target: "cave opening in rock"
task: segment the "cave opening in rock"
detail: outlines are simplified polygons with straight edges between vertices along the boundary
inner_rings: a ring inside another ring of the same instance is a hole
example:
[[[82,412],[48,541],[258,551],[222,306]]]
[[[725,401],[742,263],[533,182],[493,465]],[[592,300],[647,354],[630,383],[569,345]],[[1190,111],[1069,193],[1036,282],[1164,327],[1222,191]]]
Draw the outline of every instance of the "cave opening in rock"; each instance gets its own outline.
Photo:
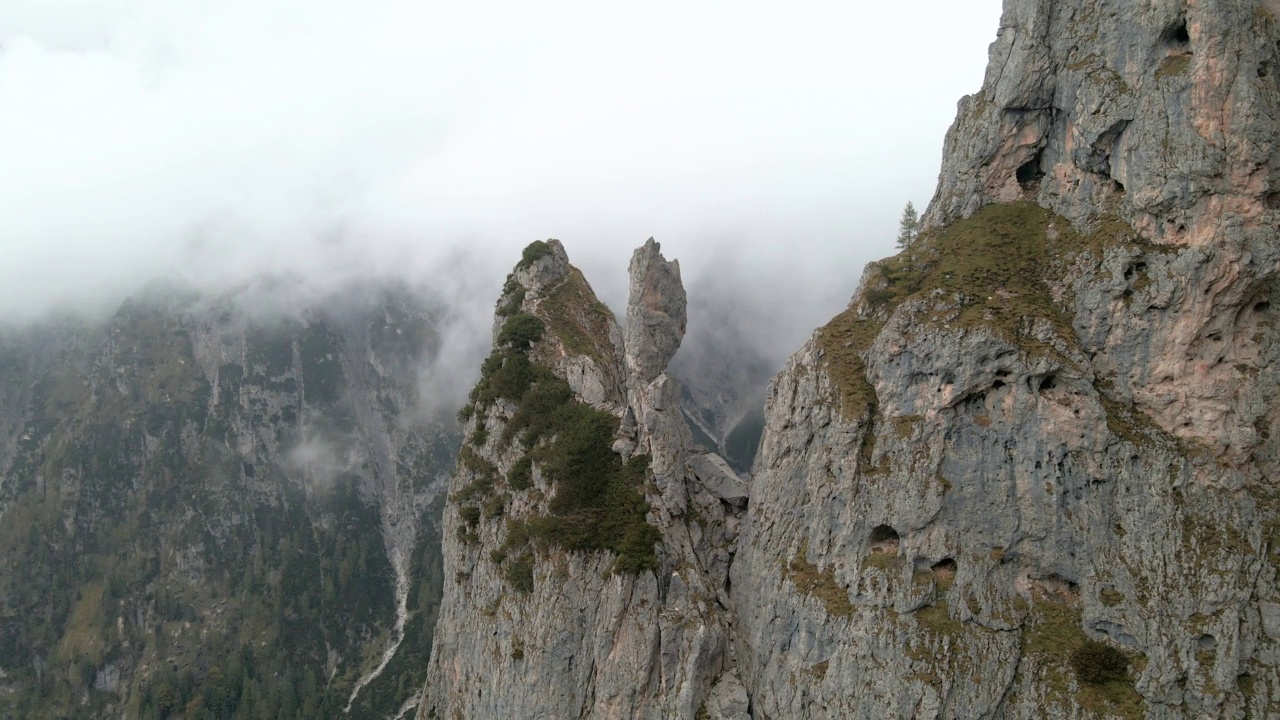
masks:
[[[1016,179],[1019,185],[1025,190],[1029,190],[1034,189],[1045,175],[1045,172],[1041,169],[1042,151],[1036,153],[1032,158],[1020,166],[1016,171]]]
[[[900,537],[897,531],[892,527],[885,524],[876,526],[872,531],[870,538],[870,551],[876,553],[897,554],[900,547]]]
[[[1185,18],[1181,18],[1168,26],[1161,34],[1161,42],[1168,48],[1179,50],[1185,50],[1190,42],[1190,38],[1187,25]]]
[[[1080,592],[1078,583],[1057,574],[1049,574],[1034,581],[1033,588],[1033,595],[1038,599],[1046,599],[1061,602],[1075,602],[1079,600]]]

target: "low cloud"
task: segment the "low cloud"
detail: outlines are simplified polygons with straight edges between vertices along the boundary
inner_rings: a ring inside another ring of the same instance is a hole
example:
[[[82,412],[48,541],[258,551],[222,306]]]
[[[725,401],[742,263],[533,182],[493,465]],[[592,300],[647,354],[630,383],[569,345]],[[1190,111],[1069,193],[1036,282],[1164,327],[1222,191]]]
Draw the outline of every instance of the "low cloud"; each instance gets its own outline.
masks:
[[[441,357],[426,376],[430,395],[453,397],[472,380],[470,361],[486,347],[492,305],[505,275],[530,240],[558,237],[605,301],[618,310],[625,300],[626,265],[632,249],[653,235],[684,268],[693,322],[721,322],[754,342],[773,365],[846,301],[866,261],[891,251],[898,213],[908,198],[922,207],[933,191],[943,135],[960,94],[977,89],[999,9],[995,0],[974,6],[932,0],[915,6],[838,7],[825,3],[717,8],[662,2],[627,8],[576,3],[430,3],[275,0],[49,0],[0,6],[0,319],[23,322],[54,311],[107,312],[144,284],[161,278],[219,293],[274,276],[323,289],[389,276],[404,279],[444,301]]]
[[[333,488],[336,480],[358,466],[358,460],[353,459],[354,448],[343,449],[325,439],[321,435],[313,433],[304,438],[285,454],[286,468],[290,475],[301,480],[310,492],[326,491]]]

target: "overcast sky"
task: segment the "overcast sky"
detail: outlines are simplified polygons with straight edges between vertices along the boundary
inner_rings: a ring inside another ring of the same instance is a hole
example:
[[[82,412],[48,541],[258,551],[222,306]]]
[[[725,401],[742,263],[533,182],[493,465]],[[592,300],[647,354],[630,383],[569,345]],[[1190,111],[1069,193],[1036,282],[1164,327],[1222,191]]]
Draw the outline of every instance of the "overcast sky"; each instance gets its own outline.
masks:
[[[691,292],[726,259],[761,304],[788,321],[781,341],[792,344],[845,303],[866,261],[891,252],[899,212],[909,198],[922,209],[934,190],[943,136],[961,95],[978,90],[1000,10],[997,1],[892,3],[530,3],[284,0],[17,0],[0,5],[0,318],[24,318],[50,307],[110,306],[145,280],[169,275],[216,286],[262,272],[292,272],[321,284],[387,272],[429,277],[489,308],[520,248],[533,239],[558,237],[609,303],[620,304],[630,250],[652,235],[682,264]]]

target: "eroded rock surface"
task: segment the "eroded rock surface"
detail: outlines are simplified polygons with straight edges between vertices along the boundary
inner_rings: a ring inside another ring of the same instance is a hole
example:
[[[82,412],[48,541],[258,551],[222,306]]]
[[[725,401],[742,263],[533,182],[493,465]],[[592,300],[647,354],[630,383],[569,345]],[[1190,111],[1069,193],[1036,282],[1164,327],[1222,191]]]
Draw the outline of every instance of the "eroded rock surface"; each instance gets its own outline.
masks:
[[[868,268],[852,307],[819,331],[774,380],[767,403],[765,432],[732,577],[744,679],[756,717],[1099,717],[1224,718],[1275,716],[1280,705],[1279,653],[1267,621],[1276,598],[1276,359],[1274,336],[1280,188],[1280,91],[1275,74],[1280,45],[1274,9],[1266,3],[1007,2],[983,90],[964,100],[947,141],[939,187],[918,245]],[[1082,647],[1127,657],[1128,675],[1094,683],[1076,666]]]
[[[449,578],[420,717],[546,717],[655,718],[692,717],[703,708],[726,663],[728,625],[725,586],[743,491],[724,461],[691,463],[689,432],[681,414],[679,388],[664,372],[684,333],[685,298],[677,263],[664,260],[652,239],[634,254],[627,327],[620,328],[555,241],[532,244],[512,275],[498,304],[494,353],[468,410],[467,437],[445,517],[445,571]],[[581,459],[603,447],[604,477],[615,467],[638,468],[643,477],[624,490],[637,504],[637,515],[596,525],[575,522],[605,511],[587,503],[565,511],[562,498],[574,493],[571,477],[556,473],[565,456]],[[580,406],[594,407],[611,431],[572,452],[559,442],[579,431],[566,425],[531,440],[525,427],[531,396],[561,380],[570,392],[557,412],[590,418]],[[523,362],[522,357],[553,374],[513,391],[490,391],[506,382],[501,370]],[[726,684],[715,701],[731,718],[746,697]],[[524,326],[541,329],[525,351],[509,340]],[[734,497],[736,504],[723,504],[716,492]]]
[[[678,349],[686,329],[686,295],[681,281],[678,261],[667,261],[660,255],[660,245],[651,238],[634,253],[630,266],[630,292],[625,331],[626,358],[629,371],[637,382],[650,382],[665,370]]]
[[[516,276],[506,295],[553,330],[531,351],[573,384],[576,395],[618,419],[606,441],[623,458],[647,458],[645,520],[659,532],[655,561],[633,573],[614,572],[630,550],[567,552],[550,541],[531,550],[529,592],[512,592],[501,550],[514,526],[484,519],[469,529],[459,508],[446,513],[449,530],[469,539],[445,548],[452,573],[423,716],[451,717],[998,718],[1232,718],[1280,716],[1280,516],[1276,320],[1280,225],[1280,41],[1275,0],[1218,0],[1206,3],[1008,0],[982,91],[961,101],[924,234],[900,255],[869,266],[850,308],[817,331],[769,386],[764,432],[749,488],[718,458],[690,453],[676,386],[664,372],[685,327],[676,271],[650,243],[635,254],[627,328],[604,321],[590,343],[565,330],[540,297],[555,290]],[[486,428],[468,447],[505,475],[525,452],[493,439],[520,416],[514,402],[497,402],[483,410]],[[540,513],[555,490],[534,462],[530,489],[512,493],[507,514]],[[455,492],[475,480],[464,467],[454,481]]]

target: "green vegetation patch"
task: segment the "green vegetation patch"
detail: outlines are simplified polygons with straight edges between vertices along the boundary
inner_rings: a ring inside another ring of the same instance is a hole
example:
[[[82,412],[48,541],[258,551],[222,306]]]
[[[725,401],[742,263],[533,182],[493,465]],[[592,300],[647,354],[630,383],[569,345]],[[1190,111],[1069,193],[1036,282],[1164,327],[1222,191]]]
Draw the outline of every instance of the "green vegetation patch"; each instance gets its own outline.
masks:
[[[1035,602],[1030,624],[1024,627],[1024,652],[1037,658],[1041,664],[1039,671],[1041,680],[1047,683],[1051,698],[1067,699],[1068,672],[1074,672],[1078,688],[1073,699],[1077,705],[1098,715],[1137,719],[1145,716],[1145,701],[1137,692],[1128,670],[1130,659],[1121,651],[1087,637],[1082,628],[1079,608],[1071,604],[1043,600]]]
[[[463,445],[460,453],[459,466],[471,471],[474,477],[471,481],[452,494],[451,499],[456,503],[471,503],[487,497],[494,491],[498,478],[497,467],[479,455],[468,445]]]
[[[964,629],[963,624],[950,615],[948,604],[945,600],[939,600],[935,603],[921,608],[914,613],[917,622],[929,632],[936,636],[955,637],[960,635]]]
[[[959,220],[938,231],[926,233],[899,254],[876,263],[861,296],[863,303],[856,303],[820,329],[818,338],[828,372],[840,390],[842,413],[847,417],[873,415],[877,407],[874,389],[867,379],[864,357],[884,325],[881,320],[909,299],[933,299],[936,309],[921,319],[932,324],[960,327],[987,326],[1021,346],[1044,353],[1057,353],[1054,349],[1024,335],[1030,318],[1047,318],[1065,340],[1074,343],[1074,332],[1053,301],[1043,277],[1046,271],[1086,248],[1090,240],[1077,234],[1066,221],[1031,202],[987,205],[968,219]]]
[[[1099,597],[1101,602],[1108,607],[1113,607],[1118,605],[1126,599],[1123,594],[1113,589],[1108,588],[1101,591]]]
[[[614,320],[613,314],[596,296],[582,273],[577,268],[570,268],[569,273],[546,293],[541,302],[542,315],[546,320],[552,333],[559,339],[570,354],[588,356],[600,363],[602,367],[608,367],[611,362],[613,347],[609,337],[609,329]]]
[[[900,555],[896,553],[884,552],[869,552],[863,560],[862,565],[863,568],[873,568],[888,572],[897,571],[904,567],[906,563],[905,559]]]
[[[1155,73],[1156,79],[1162,79],[1185,75],[1189,69],[1191,57],[1189,54],[1170,55],[1163,59]]]
[[[531,266],[540,259],[549,255],[553,252],[549,243],[545,241],[532,241],[523,251],[522,258],[516,266],[516,269],[523,269]]]
[[[532,459],[526,454],[516,461],[513,465],[507,476],[507,480],[510,487],[514,490],[521,491],[526,490],[532,487]]]
[[[1202,563],[1204,568],[1216,570],[1225,566],[1234,558],[1254,556],[1256,552],[1246,536],[1238,527],[1226,522],[1194,512],[1185,504],[1182,511],[1182,550],[1186,557],[1193,558]]]
[[[613,415],[576,400],[566,381],[529,357],[533,344],[543,337],[545,328],[539,319],[524,312],[510,316],[498,334],[498,347],[483,366],[481,379],[472,393],[471,404],[484,409],[500,398],[515,402],[516,408],[503,430],[503,443],[519,442],[525,451],[506,476],[513,490],[531,488],[534,463],[555,490],[545,515],[528,518],[518,534],[508,525],[508,539],[499,555],[504,558],[531,541],[570,551],[608,550],[618,555],[613,570],[618,573],[637,573],[659,567],[654,547],[661,539],[659,531],[645,520],[650,508],[641,490],[648,477],[648,456],[635,456],[625,463],[610,449],[619,423]]]
[[[506,301],[501,300],[496,312],[500,317],[508,317],[521,311],[527,292],[526,288],[516,280],[514,273],[508,275],[503,290],[503,297]]]
[[[856,308],[852,307],[836,316],[819,330],[817,341],[823,352],[824,367],[839,391],[841,414],[848,418],[874,417],[878,408],[876,391],[867,378],[864,356],[883,327],[883,323],[873,320],[859,317]]]
[[[807,560],[808,548],[808,541],[804,540],[796,554],[785,568],[784,575],[798,590],[822,602],[828,614],[835,617],[850,617],[853,613],[853,606],[849,599],[847,590],[836,581],[834,567],[829,565],[826,569],[821,569]]]
[[[508,318],[500,330],[497,339],[497,344],[501,346],[509,346],[517,350],[526,350],[543,337],[545,327],[541,320],[532,315],[525,313],[517,313]]]
[[[531,552],[526,551],[510,562],[504,570],[504,576],[512,588],[522,593],[530,593],[533,589],[533,556]]]
[[[1071,663],[1079,681],[1093,685],[1103,685],[1112,681],[1127,681],[1129,658],[1113,647],[1091,639],[1086,641],[1071,653]]]
[[[1062,337],[1072,341],[1075,335],[1051,297],[1044,277],[1065,255],[1080,251],[1087,242],[1070,228],[1069,223],[1031,202],[987,205],[972,216],[931,233],[905,251],[876,265],[878,279],[870,284],[864,296],[871,305],[891,309],[911,298],[926,298],[938,293],[948,306],[933,318],[958,327],[987,326],[1014,340],[1018,338],[1028,318],[1044,318],[1054,323]]]
[[[1077,232],[1068,221],[1033,203],[989,204],[970,217],[924,234],[899,254],[873,264],[859,302],[834,318],[817,334],[826,369],[840,393],[842,415],[849,418],[875,417],[877,402],[875,390],[867,379],[865,357],[887,319],[904,301],[923,300],[924,309],[914,319],[917,327],[986,328],[1029,353],[1075,364],[1057,348],[1078,344],[1068,316],[1055,302],[1045,278],[1066,276],[1070,264],[1086,252],[1100,262],[1108,248],[1126,246],[1151,251],[1126,222],[1109,214],[1096,218],[1089,234]],[[1111,429],[1117,436],[1135,442],[1149,441],[1150,420],[1099,389]],[[1056,347],[1029,335],[1034,320],[1046,320],[1062,343]],[[909,428],[896,427],[900,435]]]

